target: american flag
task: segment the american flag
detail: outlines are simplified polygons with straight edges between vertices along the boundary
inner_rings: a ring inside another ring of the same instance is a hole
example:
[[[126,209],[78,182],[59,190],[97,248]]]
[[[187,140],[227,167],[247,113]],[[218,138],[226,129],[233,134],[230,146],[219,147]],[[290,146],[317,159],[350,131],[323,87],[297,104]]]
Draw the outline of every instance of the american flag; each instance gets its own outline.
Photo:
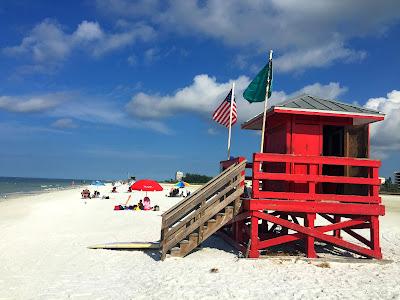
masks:
[[[215,111],[213,115],[213,120],[214,120],[218,123],[227,127],[229,127],[230,115],[231,100],[232,94],[232,90],[231,90],[224,100]],[[233,126],[237,121],[237,107],[235,99],[233,99],[232,112],[232,121],[231,126]]]

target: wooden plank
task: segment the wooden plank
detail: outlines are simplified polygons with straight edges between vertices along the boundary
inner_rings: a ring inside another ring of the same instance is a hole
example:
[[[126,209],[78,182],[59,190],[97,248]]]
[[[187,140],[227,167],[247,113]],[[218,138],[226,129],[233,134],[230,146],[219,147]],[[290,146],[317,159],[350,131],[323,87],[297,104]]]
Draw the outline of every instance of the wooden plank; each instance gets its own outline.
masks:
[[[274,238],[262,241],[259,244],[259,248],[262,249],[286,243],[295,241],[303,238],[307,236],[302,233],[294,233],[296,234],[291,234]],[[315,229],[323,233],[331,231],[335,229],[348,227],[365,222],[364,218],[363,220],[354,220],[346,221],[335,224],[325,226],[315,227]]]
[[[201,226],[208,220],[216,214],[217,213],[211,212],[207,212],[201,219],[197,220],[189,226],[187,227],[185,231],[178,235],[175,235],[174,238],[166,243],[163,250],[167,251],[173,247],[183,239],[195,230]],[[215,211],[218,212],[225,208],[228,205],[243,193],[243,189],[239,189],[229,196],[222,202],[217,204],[215,207]]]
[[[380,181],[378,177],[370,178],[358,177],[336,176],[321,175],[301,174],[272,173],[262,172],[255,172],[252,177],[256,180],[279,180],[290,181],[297,182],[295,181],[305,182],[305,181],[318,183],[319,182],[337,183],[350,184],[354,184],[371,185],[380,186]]]
[[[278,237],[262,241],[259,242],[259,249],[263,249],[282,244],[292,242],[298,240],[299,240],[305,237],[305,235],[301,233],[294,233],[296,234],[291,234]]]
[[[162,216],[166,216],[172,212],[178,207],[182,205],[184,203],[192,201],[192,198],[197,197],[197,196],[206,186],[210,186],[213,183],[218,180],[226,174],[233,170],[233,169],[237,166],[233,165],[232,166],[228,168],[213,178],[202,187],[194,192],[189,196],[176,204],[163,213]]]
[[[199,194],[192,202],[183,204],[181,207],[177,207],[175,211],[165,218],[162,227],[168,227],[180,219],[184,218],[188,214],[204,201],[204,199],[208,199],[217,194],[215,191],[220,189],[227,185],[232,178],[238,176],[238,174],[229,174],[228,177],[223,178],[223,180],[217,182],[213,189],[206,190],[203,194]]]
[[[380,167],[381,163],[380,161],[376,160],[357,158],[342,157],[326,156],[315,156],[297,155],[287,154],[265,153],[255,153],[253,157],[254,163],[259,162],[286,162],[293,163],[316,164],[341,165],[355,166],[366,167]]]
[[[269,221],[278,224],[282,226],[313,237],[326,242],[334,245],[340,248],[366,256],[371,257],[376,257],[376,253],[372,250],[343,240],[323,233],[315,229],[307,228],[279,218],[263,213],[256,211],[252,213],[257,217],[268,220]]]
[[[240,181],[244,178],[240,177],[234,182],[235,183],[231,186],[227,186],[217,197],[215,197],[209,201],[203,206],[197,210],[193,210],[191,213],[184,217],[184,219],[180,221],[180,223],[171,228],[172,229],[167,232],[167,237],[172,235],[185,226],[193,220],[193,218],[195,222],[200,216],[202,214],[210,207],[216,203],[218,201],[228,192],[235,188],[239,188]],[[163,227],[166,228],[170,228],[168,227]],[[166,225],[168,224],[167,222]]]
[[[173,206],[173,207],[163,214],[163,216],[167,219],[173,214],[177,213],[177,209],[182,208],[196,201],[195,199],[199,198],[203,198],[202,197],[203,194],[211,189],[215,189],[215,185],[219,183],[220,185],[221,181],[226,181],[226,180],[225,176],[231,172],[237,166],[232,166],[232,168],[226,169],[230,171],[228,172],[224,172],[215,177],[209,182],[188,197],[184,199],[180,202]]]
[[[349,195],[327,194],[320,194],[300,193],[284,192],[262,191],[256,191],[258,192],[253,191],[255,198],[264,199],[283,199],[294,200],[317,201],[330,201],[345,202],[364,203],[368,204],[373,203],[380,203],[382,199],[378,196],[367,196]]]
[[[371,248],[371,242],[367,239],[355,232],[351,229],[362,229],[369,228],[369,224],[363,223],[364,224],[350,226],[352,227],[350,228],[345,228],[341,230],[345,231],[348,234],[354,238],[358,240],[367,246]],[[335,219],[336,220],[341,217],[340,216],[334,215],[334,218],[331,217],[325,214],[320,214],[320,216],[321,216],[327,220],[332,223],[336,223]],[[340,236],[340,234],[333,235],[339,238]],[[365,218],[367,222],[368,217],[365,217]]]
[[[208,238],[216,232],[221,228],[226,225],[229,220],[228,214],[226,214],[219,224],[215,224],[214,226],[207,229],[208,230],[204,232],[204,235],[202,241],[199,241],[199,244]],[[184,257],[186,255],[198,246],[198,243],[196,246],[192,245],[189,246],[183,254]]]
[[[375,204],[360,204],[338,203],[321,202],[301,201],[279,200],[269,200],[247,199],[242,199],[242,202],[245,209],[253,211],[254,210],[269,210],[291,212],[304,212],[327,213],[344,215],[384,215],[385,210],[383,205]]]
[[[116,249],[130,249],[143,250],[156,249],[160,249],[160,243],[156,242],[116,242],[114,243],[110,243],[100,244],[89,246],[87,247],[90,249],[107,249],[111,250]]]
[[[244,169],[245,161],[240,164],[236,166],[229,172],[220,177],[214,182],[210,185],[204,186],[200,192],[189,202],[182,203],[182,205],[175,207],[174,211],[172,211],[167,215],[163,216],[163,221],[162,228],[169,226],[173,223],[177,221],[178,219],[183,217],[183,215],[188,213],[198,205],[200,204],[203,198],[207,198],[211,196],[217,190],[221,188],[226,184],[233,178],[240,175],[240,174]]]

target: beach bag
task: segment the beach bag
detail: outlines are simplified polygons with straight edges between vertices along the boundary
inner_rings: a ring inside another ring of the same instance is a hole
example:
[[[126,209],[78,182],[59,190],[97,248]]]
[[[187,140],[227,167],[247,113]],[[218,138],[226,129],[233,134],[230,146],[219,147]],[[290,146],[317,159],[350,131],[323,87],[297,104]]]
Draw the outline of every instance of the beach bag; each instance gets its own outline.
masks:
[[[159,206],[157,205],[154,206],[154,211],[159,211]]]

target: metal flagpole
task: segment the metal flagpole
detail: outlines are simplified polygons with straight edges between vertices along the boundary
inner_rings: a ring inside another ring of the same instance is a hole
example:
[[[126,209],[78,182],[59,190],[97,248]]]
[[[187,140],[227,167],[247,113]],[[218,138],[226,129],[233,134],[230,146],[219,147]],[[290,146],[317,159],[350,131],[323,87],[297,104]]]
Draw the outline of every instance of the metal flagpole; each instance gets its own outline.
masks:
[[[234,97],[235,82],[233,82],[232,87],[231,99],[230,110],[229,128],[228,137],[228,160],[230,159],[230,155],[231,137],[232,119],[232,112]]]
[[[264,140],[265,130],[266,120],[267,104],[268,96],[270,88],[271,72],[271,65],[273,50],[270,50],[269,60],[269,64],[268,73],[266,90],[264,108],[263,123],[262,130],[261,143],[260,150],[261,154],[263,152],[264,144]]]

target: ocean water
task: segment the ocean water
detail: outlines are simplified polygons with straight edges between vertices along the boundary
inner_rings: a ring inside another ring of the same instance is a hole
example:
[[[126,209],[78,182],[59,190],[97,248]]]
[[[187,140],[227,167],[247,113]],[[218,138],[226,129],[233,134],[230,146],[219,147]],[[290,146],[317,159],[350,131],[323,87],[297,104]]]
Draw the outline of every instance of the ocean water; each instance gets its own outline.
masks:
[[[9,197],[27,194],[31,194],[45,192],[55,190],[67,189],[72,187],[86,184],[90,184],[90,180],[63,179],[30,178],[13,177],[0,177],[0,200]]]

